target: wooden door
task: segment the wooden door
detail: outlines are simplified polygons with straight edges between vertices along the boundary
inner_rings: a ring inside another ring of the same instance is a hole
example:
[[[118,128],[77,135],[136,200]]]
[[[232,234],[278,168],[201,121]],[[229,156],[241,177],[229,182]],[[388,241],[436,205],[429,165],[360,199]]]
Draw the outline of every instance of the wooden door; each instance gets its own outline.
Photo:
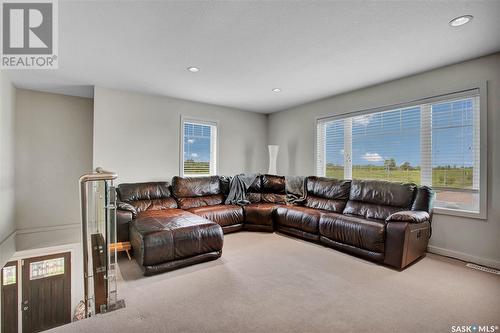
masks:
[[[17,260],[6,264],[1,272],[1,286],[2,290],[1,305],[1,333],[18,333],[18,283]]]
[[[22,267],[23,273],[22,291],[23,329],[23,333],[39,332],[45,330],[71,322],[71,257],[70,252],[33,258],[25,259]]]

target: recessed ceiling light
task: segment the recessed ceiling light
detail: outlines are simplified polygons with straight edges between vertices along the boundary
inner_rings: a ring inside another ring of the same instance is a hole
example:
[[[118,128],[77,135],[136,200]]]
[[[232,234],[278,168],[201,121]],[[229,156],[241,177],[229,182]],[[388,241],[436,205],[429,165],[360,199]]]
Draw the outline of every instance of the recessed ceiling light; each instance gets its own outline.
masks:
[[[192,67],[188,67],[187,70],[194,73],[198,72],[201,70],[197,67],[196,67],[190,66]]]
[[[281,89],[279,88],[273,88],[272,91],[276,93],[282,92],[281,91]]]
[[[462,15],[464,16],[460,16],[453,19],[449,22],[450,26],[454,27],[458,27],[470,22],[473,18],[473,16],[471,15]]]

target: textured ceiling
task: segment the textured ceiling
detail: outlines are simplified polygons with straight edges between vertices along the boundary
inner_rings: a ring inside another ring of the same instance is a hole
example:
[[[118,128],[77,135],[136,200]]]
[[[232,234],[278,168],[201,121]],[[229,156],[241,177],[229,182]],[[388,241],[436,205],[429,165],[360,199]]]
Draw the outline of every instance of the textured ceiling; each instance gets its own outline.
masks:
[[[267,113],[284,109],[311,101],[499,51],[500,47],[500,1],[218,1],[67,1],[59,0],[59,70],[10,70],[9,75],[18,87],[91,97],[94,85],[173,97]],[[447,24],[453,17],[469,13],[475,17],[472,22],[459,28],[452,28]],[[197,73],[187,72],[187,66],[197,66],[202,70]],[[282,88],[282,93],[271,92],[274,87]]]

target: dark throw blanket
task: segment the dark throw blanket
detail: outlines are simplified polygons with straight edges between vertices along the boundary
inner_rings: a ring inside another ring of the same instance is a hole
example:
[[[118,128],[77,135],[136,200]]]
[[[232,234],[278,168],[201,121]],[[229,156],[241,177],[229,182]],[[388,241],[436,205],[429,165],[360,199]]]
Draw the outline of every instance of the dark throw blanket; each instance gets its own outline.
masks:
[[[306,200],[306,196],[307,192],[305,186],[305,177],[301,176],[285,176],[285,186],[286,198],[287,204],[302,204]]]
[[[240,174],[233,177],[230,182],[229,188],[229,192],[226,199],[225,204],[231,204],[246,205],[250,203],[246,198],[247,191],[252,184],[259,175],[257,174]]]

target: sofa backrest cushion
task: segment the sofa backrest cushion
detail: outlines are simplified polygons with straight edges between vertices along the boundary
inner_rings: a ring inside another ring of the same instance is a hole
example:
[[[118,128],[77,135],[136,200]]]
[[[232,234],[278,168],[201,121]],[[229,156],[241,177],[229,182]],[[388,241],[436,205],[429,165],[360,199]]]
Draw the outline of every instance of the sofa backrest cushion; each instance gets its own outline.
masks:
[[[307,195],[304,205],[311,208],[333,211],[341,213],[345,207],[350,194],[351,180],[339,180],[331,178],[317,177],[312,176],[306,178],[306,185]]]
[[[398,211],[411,209],[414,199],[417,185],[408,183],[397,183],[384,181],[370,180],[353,180],[351,186],[349,198],[343,213],[345,214],[358,215],[374,219],[385,219],[390,215]]]
[[[219,176],[219,181],[221,193],[226,197],[229,193],[230,189],[230,185],[232,178],[231,176]]]
[[[264,174],[265,175],[261,175],[261,189],[262,193],[264,193],[285,194],[285,177],[283,176],[278,176],[274,175]]]
[[[419,186],[416,191],[415,199],[412,206],[412,211],[425,211],[432,215],[433,206],[433,202],[435,197],[435,193],[430,187],[426,186]]]
[[[177,208],[177,203],[171,194],[170,186],[168,182],[149,182],[145,183],[124,183],[117,186],[118,200],[125,202],[133,206],[136,210],[138,212],[149,210],[160,210],[173,208]]]
[[[196,177],[183,177],[175,176],[172,180],[172,185],[173,193],[176,198],[189,197],[197,197],[221,194],[221,190],[220,181],[218,176]]]
[[[176,198],[179,206],[182,209],[187,209],[200,207],[205,206],[211,206],[223,204],[225,198],[223,194],[219,194],[215,195],[211,195],[198,197],[192,197]]]
[[[254,181],[251,185],[247,190],[246,195],[246,199],[252,203],[257,203],[262,202],[269,203],[284,204],[286,203],[285,184],[285,177],[281,176],[270,175],[264,174],[266,175],[258,175]]]
[[[257,203],[261,201],[261,196],[262,184],[261,177],[259,174],[255,179],[254,181],[248,189],[246,195],[247,200],[251,202],[252,203]]]
[[[219,176],[195,177],[183,177],[175,176],[172,180],[172,187],[173,193],[181,209],[186,209],[204,206],[210,206],[222,204],[224,201],[224,196],[222,192]]]

